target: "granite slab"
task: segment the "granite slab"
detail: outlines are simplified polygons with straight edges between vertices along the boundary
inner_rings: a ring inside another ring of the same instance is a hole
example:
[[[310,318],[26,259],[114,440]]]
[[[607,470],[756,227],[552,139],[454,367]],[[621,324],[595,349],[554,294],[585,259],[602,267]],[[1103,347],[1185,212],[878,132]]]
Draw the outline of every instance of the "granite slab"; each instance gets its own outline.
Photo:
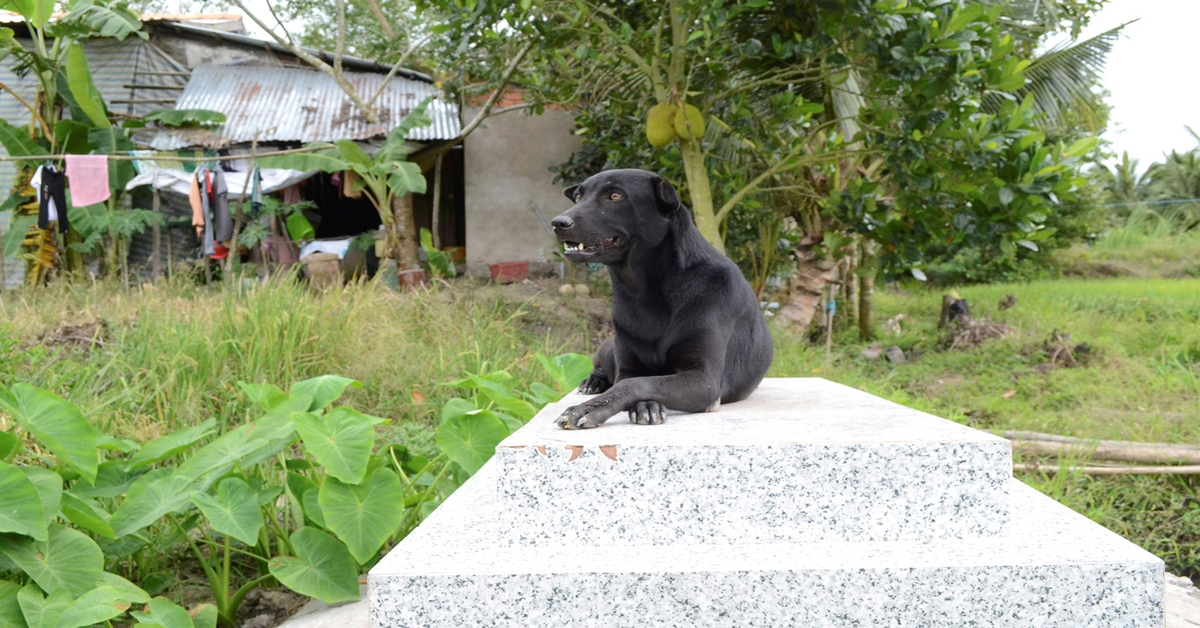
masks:
[[[1014,508],[1000,534],[982,538],[899,541],[665,545],[594,544],[516,547],[496,543],[504,525],[496,515],[503,466],[495,458],[369,572],[372,626],[529,626],[552,625],[657,626],[733,625],[783,626],[1163,626],[1163,563],[1158,558],[1015,480],[1007,481]]]
[[[631,425],[623,414],[594,430],[565,431],[553,422],[562,410],[587,398],[577,393],[549,406],[499,445],[495,459],[501,471],[496,489],[501,542],[509,545],[783,543],[828,540],[874,541],[979,538],[998,535],[1009,518],[1008,488],[1011,475],[1011,448],[1008,441],[820,378],[767,378],[748,400],[724,405],[717,413],[671,414],[664,425]]]

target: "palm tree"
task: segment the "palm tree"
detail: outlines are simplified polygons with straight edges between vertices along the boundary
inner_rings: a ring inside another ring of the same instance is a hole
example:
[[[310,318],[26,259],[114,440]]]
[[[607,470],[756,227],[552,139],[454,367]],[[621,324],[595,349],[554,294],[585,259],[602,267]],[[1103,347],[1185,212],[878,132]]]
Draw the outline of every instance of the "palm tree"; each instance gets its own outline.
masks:
[[[1194,229],[1200,225],[1200,200],[1200,149],[1182,153],[1173,150],[1164,162],[1156,162],[1149,167],[1144,178],[1148,180],[1149,197],[1157,201],[1183,201],[1174,206],[1167,214],[1179,223],[1180,228],[1185,231]]]
[[[1097,106],[1097,94],[1092,90],[1100,84],[1100,77],[1107,57],[1126,23],[1086,40],[1058,44],[1033,58],[1025,72],[1027,83],[1014,94],[1019,98],[1032,93],[1034,100],[1034,109],[1044,115],[1036,124],[1046,132],[1063,131],[1069,132],[1072,120],[1081,121],[1084,132],[1097,133],[1103,130],[1107,122],[1107,114]]]
[[[1135,203],[1146,199],[1148,178],[1137,173],[1138,160],[1130,158],[1128,152],[1123,152],[1121,161],[1111,167],[1100,165],[1099,169],[1098,178],[1104,190],[1108,195],[1111,202],[1124,204]]]

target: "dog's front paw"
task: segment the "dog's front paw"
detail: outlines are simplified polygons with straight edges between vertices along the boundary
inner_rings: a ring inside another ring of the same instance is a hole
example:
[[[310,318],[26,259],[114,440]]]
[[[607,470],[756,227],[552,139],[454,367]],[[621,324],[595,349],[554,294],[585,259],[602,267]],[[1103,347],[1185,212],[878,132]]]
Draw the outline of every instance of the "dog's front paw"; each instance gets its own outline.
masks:
[[[629,418],[630,422],[642,425],[653,425],[662,424],[666,419],[667,408],[661,404],[655,401],[642,401],[637,403],[628,410]]]
[[[598,371],[594,371],[591,375],[580,384],[578,391],[582,394],[597,394],[605,392],[612,387],[612,382],[604,375]]]
[[[589,408],[584,405],[578,405],[569,408],[558,418],[557,423],[560,428],[571,430],[576,429],[591,429],[599,426],[602,422],[594,420],[589,414]]]

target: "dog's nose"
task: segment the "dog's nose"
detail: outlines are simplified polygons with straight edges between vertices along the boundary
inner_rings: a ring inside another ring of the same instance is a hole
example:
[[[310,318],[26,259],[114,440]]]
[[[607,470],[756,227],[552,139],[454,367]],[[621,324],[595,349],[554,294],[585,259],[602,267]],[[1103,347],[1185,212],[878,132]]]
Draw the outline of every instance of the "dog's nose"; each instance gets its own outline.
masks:
[[[572,219],[564,215],[560,215],[551,220],[551,224],[556,231],[564,231],[571,228],[574,224]]]

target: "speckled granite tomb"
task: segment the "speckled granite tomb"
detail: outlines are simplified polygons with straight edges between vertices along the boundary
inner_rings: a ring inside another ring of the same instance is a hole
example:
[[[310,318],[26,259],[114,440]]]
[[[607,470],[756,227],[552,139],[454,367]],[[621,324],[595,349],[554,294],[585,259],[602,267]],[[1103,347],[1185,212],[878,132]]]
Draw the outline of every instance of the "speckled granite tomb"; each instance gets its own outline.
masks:
[[[634,426],[617,417],[596,431],[562,432],[553,427],[553,406],[503,443],[490,462],[372,570],[369,576],[372,626],[526,626],[549,625],[662,626],[731,625],[792,626],[1162,626],[1163,563],[1155,557],[1011,478],[1008,442],[820,379],[767,380],[751,399],[704,415],[672,415],[664,426]]]
[[[586,397],[571,394],[500,444],[495,457],[500,467],[497,502],[504,542],[520,545],[576,543],[619,544],[771,543],[828,540],[877,541],[988,537],[998,534],[1009,519],[1008,482],[1012,475],[1010,442],[820,378],[766,379],[749,400],[724,406],[718,413],[672,414],[662,426],[633,425],[622,413],[597,430],[564,431],[552,419]]]

